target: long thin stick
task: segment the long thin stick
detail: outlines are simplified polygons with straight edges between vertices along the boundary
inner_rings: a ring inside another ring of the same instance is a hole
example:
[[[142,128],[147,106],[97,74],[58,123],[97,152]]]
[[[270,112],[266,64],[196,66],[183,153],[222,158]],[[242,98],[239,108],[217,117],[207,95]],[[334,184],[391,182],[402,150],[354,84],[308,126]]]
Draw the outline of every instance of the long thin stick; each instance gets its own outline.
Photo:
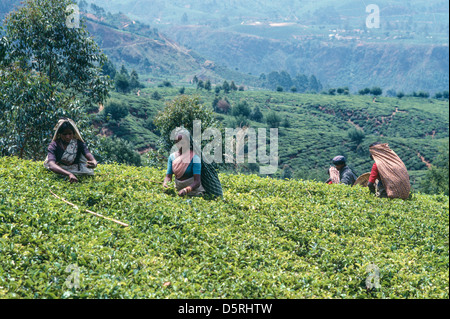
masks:
[[[84,210],[87,212],[96,216],[104,218],[114,222],[123,226],[128,227],[129,225],[120,221],[102,215],[88,210]],[[60,197],[55,194],[50,190],[50,191],[52,194],[52,195],[68,204],[77,209],[79,209],[78,206]]]
[[[163,184],[163,182],[157,181],[153,181],[145,178],[135,177],[130,177],[127,179],[137,180],[135,179],[140,179],[145,180],[149,182],[154,183]],[[96,175],[108,175],[108,176],[111,174],[107,173],[100,173]]]

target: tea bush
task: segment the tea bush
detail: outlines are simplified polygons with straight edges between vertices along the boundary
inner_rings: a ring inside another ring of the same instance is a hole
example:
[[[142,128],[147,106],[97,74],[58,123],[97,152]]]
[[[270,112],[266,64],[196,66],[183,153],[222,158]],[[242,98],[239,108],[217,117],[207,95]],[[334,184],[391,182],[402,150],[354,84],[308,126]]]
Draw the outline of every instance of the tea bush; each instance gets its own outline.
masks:
[[[153,168],[118,165],[98,165],[95,176],[80,178],[80,183],[72,184],[44,169],[42,163],[22,160],[12,157],[0,157],[0,298],[352,298],[449,298],[449,278],[448,237],[449,231],[448,196],[415,194],[408,200],[374,198],[365,188],[326,184],[300,180],[285,181],[251,175],[220,175],[224,191],[224,199],[182,198],[160,188],[165,172]],[[366,289],[366,282],[372,275],[368,265],[378,266],[380,288]],[[130,224],[126,227],[87,213],[86,209]],[[79,207],[77,209],[52,196],[51,191]],[[74,278],[74,268],[79,273],[78,283]]]

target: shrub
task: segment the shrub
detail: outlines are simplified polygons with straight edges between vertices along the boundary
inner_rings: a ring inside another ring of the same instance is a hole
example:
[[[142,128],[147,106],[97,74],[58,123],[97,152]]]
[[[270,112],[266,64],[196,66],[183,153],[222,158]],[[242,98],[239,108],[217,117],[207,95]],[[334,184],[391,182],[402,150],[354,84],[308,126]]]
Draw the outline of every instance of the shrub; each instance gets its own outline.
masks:
[[[123,118],[128,115],[129,111],[125,103],[117,99],[110,99],[106,104],[103,110],[103,113],[105,117],[109,115],[110,115],[112,119],[116,121],[120,121]]]
[[[279,116],[278,116],[276,112],[272,111],[266,116],[266,123],[268,124],[269,128],[277,128],[280,126],[281,120]]]
[[[166,149],[169,150],[173,143],[170,136],[173,130],[179,127],[184,127],[192,133],[193,127],[193,122],[196,120],[201,121],[202,131],[210,127],[216,127],[218,124],[215,119],[212,108],[204,105],[200,103],[199,97],[195,96],[190,96],[182,95],[167,103],[164,109],[158,113],[154,120],[155,125],[160,132],[162,140]]]

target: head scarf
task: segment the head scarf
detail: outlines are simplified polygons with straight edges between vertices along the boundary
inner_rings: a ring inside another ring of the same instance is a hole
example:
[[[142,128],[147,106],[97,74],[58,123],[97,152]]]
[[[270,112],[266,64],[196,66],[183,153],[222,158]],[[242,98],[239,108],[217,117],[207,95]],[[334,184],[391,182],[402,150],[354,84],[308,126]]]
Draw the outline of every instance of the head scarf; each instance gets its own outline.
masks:
[[[67,122],[71,124],[71,125],[74,129],[75,133],[74,135],[75,139],[77,139],[83,142],[84,144],[84,140],[83,140],[79,131],[74,121],[68,118],[62,118],[64,119],[60,119],[54,128],[55,132],[55,133],[52,140],[54,141],[57,140],[58,136],[58,131],[61,125],[65,122]]]
[[[344,156],[340,155],[335,157],[334,157],[332,161],[333,164],[336,165],[345,164],[346,162],[346,160]]]

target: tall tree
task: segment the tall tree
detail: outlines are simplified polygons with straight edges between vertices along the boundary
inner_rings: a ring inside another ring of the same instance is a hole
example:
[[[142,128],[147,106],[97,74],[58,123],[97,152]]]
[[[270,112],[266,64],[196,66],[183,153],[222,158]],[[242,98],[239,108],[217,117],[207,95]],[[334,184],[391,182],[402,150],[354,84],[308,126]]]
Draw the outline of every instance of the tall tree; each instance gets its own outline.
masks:
[[[46,75],[51,86],[55,83],[54,90],[64,90],[69,96],[82,98],[84,104],[101,103],[107,98],[110,83],[107,77],[103,75],[101,68],[108,59],[87,31],[84,21],[80,19],[80,25],[74,27],[67,24],[74,11],[65,10],[76,3],[71,0],[26,0],[21,7],[10,13],[5,19],[6,35],[10,43],[9,58],[13,61],[20,61],[23,70],[38,72]]]
[[[90,106],[97,103],[103,103],[108,95],[110,84],[108,77],[103,74],[101,69],[107,58],[89,35],[82,20],[79,26],[73,28],[69,22],[74,12],[65,10],[75,2],[68,0],[27,0],[5,18],[5,29],[4,36],[0,42],[0,74],[1,78],[0,87],[0,142],[3,155],[17,155],[24,158],[41,159],[52,136],[54,125],[59,117],[68,116],[75,120],[85,136],[91,134],[86,118],[79,105]]]

